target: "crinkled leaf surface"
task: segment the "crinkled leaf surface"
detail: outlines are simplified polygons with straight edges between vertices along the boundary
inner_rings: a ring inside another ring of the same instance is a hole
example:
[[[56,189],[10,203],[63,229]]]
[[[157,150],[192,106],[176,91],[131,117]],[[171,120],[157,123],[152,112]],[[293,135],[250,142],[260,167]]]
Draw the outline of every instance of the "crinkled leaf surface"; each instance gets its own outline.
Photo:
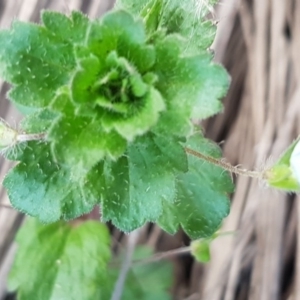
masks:
[[[193,55],[199,53],[205,53],[211,45],[215,37],[216,27],[210,20],[205,19],[206,15],[212,10],[212,5],[217,1],[211,0],[206,1],[192,0],[184,0],[186,1],[177,0],[175,1],[166,1],[167,3],[163,12],[160,25],[162,28],[166,27],[169,33],[178,33],[187,39],[187,42],[185,46],[185,54]]]
[[[169,36],[158,38],[155,44],[156,48],[156,63],[154,67],[155,72],[158,76],[157,86],[167,103],[167,108],[160,121],[159,127],[165,127],[169,132],[184,135],[191,133],[191,127],[190,118],[203,119],[218,113],[222,110],[222,105],[219,100],[226,94],[230,81],[227,73],[222,67],[216,64],[212,63],[212,55],[206,51],[208,47],[212,42],[215,35],[215,27],[208,21],[203,21],[203,17],[208,11],[207,7],[210,7],[210,3],[204,4],[200,7],[198,1],[165,1],[162,10],[162,18],[160,26],[168,29]],[[117,7],[122,7],[127,9],[134,14],[139,15],[150,9],[158,1],[142,1],[138,3],[134,1],[129,0],[117,2]],[[198,8],[198,16],[192,17]]]
[[[160,114],[165,108],[164,100],[158,91],[143,78],[155,63],[155,50],[153,46],[147,45],[146,35],[143,24],[134,20],[131,15],[123,11],[109,13],[99,22],[93,22],[87,40],[87,50],[80,49],[80,61],[81,69],[76,73],[72,81],[72,94],[73,100],[78,107],[79,113],[90,108],[89,114],[94,115],[98,120],[102,128],[106,131],[115,130],[124,140],[133,141],[136,136],[146,133],[158,122]],[[84,53],[90,53],[85,58]]]
[[[71,169],[66,169],[55,162],[52,158],[50,150],[49,143],[42,143],[30,142],[15,159],[20,160],[19,164],[10,171],[6,176],[3,183],[4,187],[8,190],[8,194],[11,204],[17,209],[34,217],[36,217],[41,221],[47,223],[54,222],[62,218],[68,220],[75,218],[85,213],[90,212],[100,199],[96,189],[96,183],[99,176],[98,165],[85,175],[81,177],[77,174],[73,174]],[[34,153],[31,149],[34,148]]]
[[[162,0],[145,0],[141,1],[129,0],[118,0],[116,4],[115,8],[122,8],[127,10],[134,14],[135,16],[144,18],[146,22],[146,27],[149,23],[153,28],[153,22],[147,22],[149,19],[156,20],[156,30],[163,29],[167,31],[167,33],[178,33],[186,39],[185,48],[185,54],[193,54],[205,52],[211,45],[214,39],[216,31],[216,26],[210,21],[205,19],[207,14],[212,11],[213,5],[217,2],[214,0],[205,1],[193,0]],[[154,9],[157,7],[161,9]]]
[[[151,221],[155,222],[162,212],[162,203],[165,202],[171,205],[174,201],[175,197],[175,177],[176,171],[187,171],[186,155],[182,146],[174,139],[152,134],[140,138],[133,144],[129,146],[127,153],[116,162],[106,162],[104,166],[104,172],[102,186],[102,216],[105,221],[111,220],[117,227],[126,232],[128,232],[141,226],[147,221]]]
[[[146,9],[154,5],[156,0],[143,0],[139,1],[131,0],[117,0],[115,5],[115,9],[125,9],[137,16],[139,16],[143,15],[143,11],[146,11]]]
[[[74,12],[69,18],[59,13],[45,12],[42,17],[44,24],[40,26],[32,24],[18,23],[9,31],[2,32],[0,39],[3,43],[1,58],[1,69],[4,78],[12,83],[14,87],[10,94],[13,100],[24,107],[43,107],[51,105],[58,90],[65,85],[71,88],[72,99],[75,105],[73,114],[77,118],[86,117],[87,112],[96,128],[101,119],[102,132],[114,130],[124,138],[131,141],[138,135],[146,133],[156,124],[170,134],[185,136],[192,132],[190,118],[202,119],[215,114],[223,108],[219,100],[224,95],[228,86],[228,77],[225,70],[211,62],[211,55],[197,51],[187,54],[185,48],[189,43],[179,29],[170,31],[171,35],[164,36],[147,40],[147,33],[141,20],[134,20],[130,14],[124,11],[114,11],[95,21],[90,21],[80,13]],[[174,11],[181,11],[185,6],[177,1],[163,5],[163,13],[174,15]],[[66,132],[67,120],[64,125],[61,136]],[[149,83],[146,78],[157,78]],[[112,138],[108,133],[108,144]],[[14,95],[19,88],[20,95]],[[191,4],[187,10],[192,11]],[[83,150],[77,145],[78,151]],[[19,68],[15,68],[16,62]]]
[[[51,108],[56,111],[61,111],[60,115],[55,121],[50,128],[47,139],[51,141],[52,151],[55,160],[61,164],[72,170],[72,172],[81,175],[87,172],[107,155],[113,158],[119,157],[126,150],[126,141],[113,130],[109,132],[103,130],[100,120],[94,118],[84,117],[74,115],[74,108],[69,99],[69,95],[63,92],[57,95],[52,104]]]
[[[55,159],[65,165],[72,169],[74,173],[86,172],[90,170],[97,162],[101,160],[107,155],[114,159],[122,155],[126,148],[126,141],[114,131],[106,132],[101,128],[101,123],[98,121],[83,117],[75,117],[70,114],[59,119],[51,129],[49,136],[49,139],[53,141],[52,148]],[[69,130],[71,126],[72,130]]]
[[[176,196],[175,203],[164,202],[164,207],[163,212],[158,222],[161,227],[169,233],[174,234],[181,226],[186,233],[192,238],[209,237],[217,230],[220,225],[222,220],[229,214],[229,201],[228,194],[233,192],[233,185],[230,176],[219,167],[200,159],[189,155],[188,159],[189,171],[183,174],[177,175],[176,186]],[[220,158],[220,150],[214,143],[197,134],[191,137],[188,142],[187,146],[206,155],[217,158]]]
[[[105,299],[101,297],[101,287],[106,287],[107,275],[107,264],[110,259],[110,240],[109,233],[106,227],[98,222],[90,221],[78,225],[66,224],[61,222],[46,226],[39,223],[31,218],[20,231],[17,236],[18,250],[14,264],[9,277],[9,288],[18,291],[18,299],[23,300],[39,300],[76,299],[80,300]]]
[[[179,36],[168,36],[157,43],[156,53],[157,55],[155,69],[159,77],[157,85],[167,103],[167,108],[166,112],[162,114],[162,118],[158,125],[168,132],[184,135],[191,131],[192,126],[190,122],[190,118],[201,119],[206,118],[220,112],[222,105],[219,99],[226,94],[229,83],[229,77],[225,70],[220,66],[213,64],[207,55],[199,55],[191,57],[185,57],[179,58],[181,52],[182,42]]]
[[[50,11],[43,11],[42,16],[42,20],[45,27],[58,39],[65,40],[69,41],[72,45],[76,43],[80,43],[86,36],[86,32],[89,27],[89,20],[87,16],[82,13],[78,11],[72,11],[70,17],[67,16],[58,12]]]
[[[3,78],[13,85],[13,89],[10,91],[9,96],[14,102],[23,106],[36,107],[46,107],[54,96],[57,89],[68,82],[71,76],[71,72],[75,66],[75,59],[73,53],[73,44],[83,37],[87,29],[87,18],[78,12],[73,12],[69,19],[61,14],[49,12],[43,12],[43,19],[49,27],[47,28],[39,25],[15,21],[10,31],[6,30],[0,32],[0,73]],[[61,22],[53,25],[59,18]],[[57,32],[57,27],[62,28]],[[69,24],[65,28],[62,24],[64,25]]]
[[[21,121],[21,126],[23,130],[27,133],[46,133],[52,125],[55,120],[58,116],[58,114],[51,110],[47,108],[45,108],[37,110],[29,115]]]
[[[129,73],[134,72],[138,72],[143,73],[151,68],[155,60],[155,54],[151,45],[147,43],[147,37],[143,22],[140,20],[134,20],[131,14],[125,11],[113,11],[105,15],[102,20],[97,21],[92,24],[87,41],[87,46],[100,60],[103,63],[111,52],[112,51],[116,51],[118,55],[128,60],[132,65],[133,69],[128,69]],[[114,61],[107,61],[112,63]],[[143,54],[148,54],[144,56]]]
[[[44,12],[42,16],[43,25],[15,22],[11,29],[0,32],[0,75],[13,86],[9,96],[23,110],[30,113],[22,123],[24,131],[32,133],[45,133],[45,141],[19,145],[17,154],[7,156],[20,162],[7,176],[4,183],[12,204],[20,210],[47,222],[74,218],[91,210],[101,199],[103,219],[110,220],[122,230],[129,231],[142,225],[147,221],[155,221],[163,214],[169,221],[164,225],[171,233],[180,225],[192,236],[207,235],[210,218],[213,230],[229,210],[225,203],[226,188],[222,189],[220,181],[225,178],[224,187],[228,183],[226,175],[219,174],[216,184],[219,188],[211,192],[212,181],[216,176],[217,171],[206,166],[208,175],[196,170],[195,166],[204,163],[190,159],[190,171],[187,172],[186,155],[179,141],[193,133],[192,118],[202,119],[219,112],[222,108],[219,98],[224,95],[229,81],[225,70],[211,61],[211,55],[205,51],[211,31],[201,12],[201,20],[187,17],[194,6],[186,1],[152,2],[142,1],[133,8],[133,2],[123,0],[133,14],[124,10],[115,10],[96,20],[91,20],[76,11],[69,17],[53,12]],[[199,219],[199,210],[208,215]],[[201,182],[200,189],[196,190],[197,182]],[[203,229],[194,229],[195,224]],[[208,202],[209,197],[217,199]]]

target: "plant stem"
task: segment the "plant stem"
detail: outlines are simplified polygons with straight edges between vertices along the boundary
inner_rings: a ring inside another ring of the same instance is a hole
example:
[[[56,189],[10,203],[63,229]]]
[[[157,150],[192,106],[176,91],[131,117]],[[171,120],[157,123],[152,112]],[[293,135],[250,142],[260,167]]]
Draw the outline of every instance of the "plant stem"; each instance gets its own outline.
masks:
[[[128,272],[130,269],[132,263],[132,259],[139,234],[139,229],[136,230],[130,233],[128,240],[126,255],[120,271],[118,279],[115,285],[111,300],[121,300],[124,287],[124,286]]]
[[[17,142],[24,142],[36,140],[43,140],[45,138],[46,134],[44,133],[39,133],[35,134],[18,134],[17,137]]]
[[[156,254],[150,257],[145,259],[141,259],[132,261],[132,263],[134,266],[152,263],[152,262],[156,262],[169,257],[172,256],[183,254],[186,254],[191,252],[191,246],[186,246],[188,247],[184,247],[177,249],[175,249],[159,253]]]
[[[234,166],[231,165],[231,164],[219,159],[217,159],[194,150],[187,147],[185,147],[185,151],[189,154],[201,159],[205,160],[207,162],[211,163],[224,169],[231,173],[232,173],[243,176],[261,179],[263,178],[263,173],[258,171],[252,171]]]

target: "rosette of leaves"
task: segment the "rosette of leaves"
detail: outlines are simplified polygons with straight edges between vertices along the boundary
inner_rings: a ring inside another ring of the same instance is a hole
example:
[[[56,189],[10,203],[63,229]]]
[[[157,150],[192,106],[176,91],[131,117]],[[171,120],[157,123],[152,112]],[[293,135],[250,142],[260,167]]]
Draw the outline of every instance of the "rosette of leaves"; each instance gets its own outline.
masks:
[[[146,10],[133,11],[124,0],[124,8],[115,10],[96,20],[90,20],[80,12],[73,12],[70,17],[54,12],[42,12],[42,25],[15,22],[10,30],[0,32],[0,75],[13,85],[8,97],[27,115],[21,128],[28,133],[46,132],[46,141],[30,143],[7,157],[21,162],[7,176],[4,182],[13,206],[45,222],[52,222],[62,218],[71,219],[89,211],[97,204],[101,204],[102,218],[111,221],[122,230],[129,231],[142,225],[147,221],[158,221],[168,232],[174,232],[181,225],[194,236],[207,235],[214,232],[228,212],[227,193],[233,189],[229,180],[225,180],[228,185],[206,195],[202,204],[196,201],[200,194],[192,189],[203,174],[190,167],[184,149],[185,140],[193,133],[192,118],[204,119],[222,110],[220,99],[226,91],[229,83],[228,76],[222,67],[213,63],[211,55],[206,50],[208,42],[196,43],[197,47],[189,47],[191,39],[187,21],[181,22],[174,30],[170,30],[167,15],[182,10],[182,3],[177,2],[168,7],[169,1],[148,1]],[[217,174],[222,174],[221,170],[208,167],[210,174],[204,176],[204,192],[215,188],[209,184],[212,177],[218,183]],[[204,216],[201,210],[210,197],[214,197],[222,204],[218,207],[208,204],[208,216]],[[179,208],[185,197],[190,199],[193,212],[188,209],[182,216]],[[200,146],[210,152],[210,143],[199,135]],[[192,20],[191,28],[204,30],[203,23]],[[167,213],[169,221],[171,211],[175,219],[166,224],[162,214]],[[211,155],[219,157],[220,153],[214,150]],[[175,18],[186,16],[179,13]],[[193,216],[186,219],[185,213]]]

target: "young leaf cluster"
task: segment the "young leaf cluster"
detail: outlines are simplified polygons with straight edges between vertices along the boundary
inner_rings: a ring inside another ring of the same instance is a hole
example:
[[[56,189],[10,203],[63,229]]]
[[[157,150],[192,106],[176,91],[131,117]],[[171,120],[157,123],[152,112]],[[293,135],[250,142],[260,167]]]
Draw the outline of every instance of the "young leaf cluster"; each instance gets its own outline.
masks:
[[[229,82],[228,75],[222,67],[212,62],[212,56],[207,49],[213,40],[215,29],[212,23],[204,19],[207,9],[199,10],[199,1],[142,0],[138,1],[123,0],[118,2],[114,10],[95,20],[91,20],[80,12],[72,12],[69,17],[57,12],[43,11],[41,25],[15,21],[10,30],[0,31],[0,74],[12,87],[8,95],[10,99],[26,116],[22,123],[22,130],[28,133],[45,133],[45,138],[43,142],[31,141],[16,151],[6,153],[6,157],[20,162],[7,176],[4,181],[12,206],[47,223],[54,222],[61,219],[70,220],[90,211],[96,204],[100,204],[102,217],[127,233],[149,221],[156,222],[171,234],[181,227],[193,238],[211,235],[229,211],[227,195],[233,190],[229,176],[219,168],[207,162],[187,157],[183,147],[190,145],[216,158],[220,157],[219,149],[194,129],[192,119],[200,120],[218,113],[222,108],[220,98],[225,94]]]

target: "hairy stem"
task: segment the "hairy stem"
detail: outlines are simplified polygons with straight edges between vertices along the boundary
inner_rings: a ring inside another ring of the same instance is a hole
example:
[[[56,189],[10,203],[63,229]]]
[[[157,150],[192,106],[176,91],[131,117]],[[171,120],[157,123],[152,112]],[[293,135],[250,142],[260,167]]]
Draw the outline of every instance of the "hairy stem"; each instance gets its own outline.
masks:
[[[43,140],[45,138],[46,134],[44,133],[39,133],[35,134],[18,134],[17,137],[17,142],[26,142],[36,140]]]
[[[159,261],[169,257],[178,255],[187,254],[191,252],[191,246],[186,246],[188,247],[184,247],[177,249],[175,249],[159,253],[157,253],[154,255],[148,258],[144,259],[135,260],[132,262],[134,266],[140,265],[147,264]]]
[[[234,166],[231,165],[231,164],[219,159],[214,158],[210,156],[205,155],[199,152],[194,150],[187,147],[185,147],[185,151],[189,154],[201,159],[205,160],[207,162],[211,163],[224,169],[231,173],[232,173],[243,176],[255,178],[262,179],[263,175],[263,173],[258,171],[252,171]]]

